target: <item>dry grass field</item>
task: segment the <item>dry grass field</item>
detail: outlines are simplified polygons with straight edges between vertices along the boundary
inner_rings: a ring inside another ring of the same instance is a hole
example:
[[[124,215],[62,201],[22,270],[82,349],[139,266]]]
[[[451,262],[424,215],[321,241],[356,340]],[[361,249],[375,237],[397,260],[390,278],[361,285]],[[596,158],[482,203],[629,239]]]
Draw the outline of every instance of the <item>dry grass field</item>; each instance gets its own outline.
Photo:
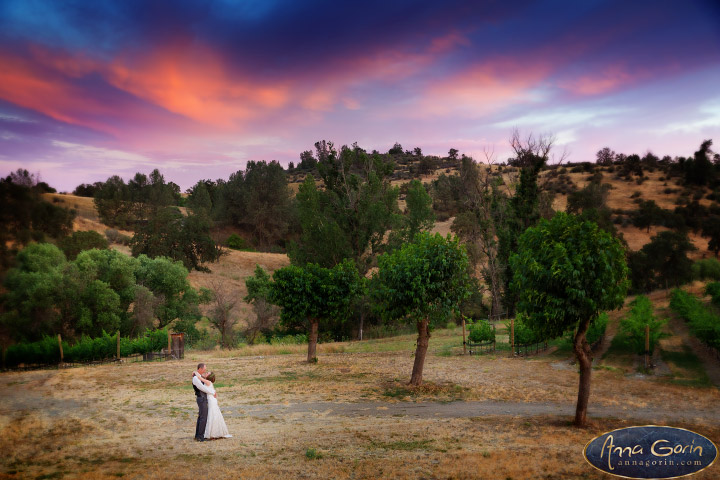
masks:
[[[303,362],[303,346],[258,346],[229,351],[187,352],[185,360],[155,363],[120,364],[0,374],[0,478],[136,478],[140,479],[229,478],[369,478],[598,479],[607,477],[591,468],[582,457],[583,446],[593,437],[611,429],[640,424],[665,424],[690,428],[720,443],[720,393],[716,387],[701,388],[678,385],[660,378],[624,374],[617,369],[599,368],[594,371],[590,413],[592,425],[584,430],[571,427],[578,376],[566,355],[551,354],[527,358],[509,358],[504,354],[461,356],[461,329],[435,331],[425,369],[425,385],[415,390],[407,386],[414,348],[412,335],[364,342],[320,344],[318,365]],[[192,442],[196,407],[189,377],[198,361],[205,361],[217,376],[218,399],[233,438],[203,443]],[[716,466],[693,478],[718,478]]]

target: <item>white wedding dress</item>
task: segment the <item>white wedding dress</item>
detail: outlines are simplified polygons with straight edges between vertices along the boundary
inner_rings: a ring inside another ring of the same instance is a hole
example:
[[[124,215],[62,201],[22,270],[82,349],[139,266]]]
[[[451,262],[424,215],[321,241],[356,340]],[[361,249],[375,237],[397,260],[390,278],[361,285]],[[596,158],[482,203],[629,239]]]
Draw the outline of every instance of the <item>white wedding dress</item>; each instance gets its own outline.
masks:
[[[218,405],[217,399],[213,395],[215,392],[214,386],[211,384],[207,387],[214,393],[207,395],[208,405],[208,413],[206,427],[204,435],[205,439],[214,438],[231,438],[233,435],[230,435],[223,417]]]

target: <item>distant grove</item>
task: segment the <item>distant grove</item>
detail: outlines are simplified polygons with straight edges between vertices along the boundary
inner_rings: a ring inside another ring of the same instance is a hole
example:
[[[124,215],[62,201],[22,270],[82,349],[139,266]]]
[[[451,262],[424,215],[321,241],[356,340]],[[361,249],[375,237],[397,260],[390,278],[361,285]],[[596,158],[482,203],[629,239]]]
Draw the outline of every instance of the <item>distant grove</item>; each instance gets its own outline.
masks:
[[[148,175],[138,173],[127,182],[116,175],[98,183],[78,185],[73,194],[92,197],[101,221],[110,228],[105,237],[94,232],[71,232],[75,213],[43,199],[42,194],[55,191],[35,175],[21,169],[0,180],[0,260],[3,281],[1,334],[4,344],[61,332],[70,338],[119,329],[128,334],[174,321],[193,338],[202,334],[193,328],[200,302],[210,303],[220,319],[224,307],[215,291],[196,291],[184,283],[171,293],[153,285],[142,269],[156,261],[165,262],[162,275],[177,275],[179,282],[186,282],[188,270],[209,270],[227,247],[287,254],[295,267],[332,269],[349,261],[364,283],[355,290],[353,301],[341,308],[350,322],[329,314],[317,340],[356,338],[364,327],[398,325],[400,313],[392,314],[388,303],[373,300],[381,286],[382,255],[390,256],[413,243],[437,221],[452,220],[451,228],[468,258],[468,292],[458,296],[459,311],[472,319],[516,312],[521,293],[512,288],[514,273],[511,261],[523,232],[554,215],[553,200],[559,194],[567,195],[567,213],[595,224],[623,244],[633,293],[683,284],[694,277],[693,265],[687,255],[695,248],[687,237],[690,231],[707,238],[711,252],[720,253],[720,156],[712,151],[712,141],[707,140],[689,157],[617,154],[608,148],[598,151],[595,163],[551,164],[553,145],[552,137],[523,137],[515,131],[510,140],[514,156],[501,162],[489,157],[480,162],[452,149],[443,157],[424,155],[420,148],[406,150],[397,143],[385,153],[366,151],[356,144],[338,148],[331,142],[317,141],[314,151],[302,151],[298,163],[284,168],[276,161],[252,161],[227,179],[200,180],[184,194],[156,169]],[[280,335],[308,334],[307,325],[297,319],[276,323],[282,303],[271,291],[272,276],[256,271],[255,281],[267,284],[246,299],[257,313],[241,334],[249,341]],[[661,171],[665,194],[678,194],[675,208],[666,210],[637,192],[632,208],[611,209],[607,204],[610,176],[631,186],[642,184],[651,172]],[[628,250],[618,226],[631,224],[644,230],[656,225],[666,227],[638,251]],[[210,320],[221,331],[223,345],[232,346],[233,319]],[[114,242],[128,244],[134,259],[106,249]],[[587,173],[587,185],[578,189],[567,173]],[[176,295],[188,304],[180,314],[168,305]],[[451,312],[445,311],[432,321],[446,321]],[[422,184],[420,176],[436,173]]]

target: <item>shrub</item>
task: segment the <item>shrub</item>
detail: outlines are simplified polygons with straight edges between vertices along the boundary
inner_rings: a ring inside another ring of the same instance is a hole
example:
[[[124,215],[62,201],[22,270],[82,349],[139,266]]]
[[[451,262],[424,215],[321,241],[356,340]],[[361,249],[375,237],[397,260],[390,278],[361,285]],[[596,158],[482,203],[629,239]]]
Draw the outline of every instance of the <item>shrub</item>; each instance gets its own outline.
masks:
[[[712,282],[707,285],[705,291],[706,295],[710,295],[712,299],[712,303],[716,305],[720,305],[720,282]]]
[[[679,289],[676,289],[672,292],[670,305],[671,309],[686,321],[692,333],[700,340],[707,345],[716,349],[720,348],[720,316],[708,310],[699,299],[690,294]],[[716,289],[712,286],[711,291]]]
[[[111,243],[115,244],[119,244],[127,246],[130,244],[131,238],[130,236],[122,234],[118,230],[114,229],[107,229],[105,233],[107,240]]]
[[[546,340],[539,333],[531,329],[526,323],[522,314],[519,314],[514,321],[514,343],[517,345],[523,345],[536,343]],[[511,331],[510,321],[506,321],[505,323],[508,333]]]
[[[227,247],[236,250],[252,250],[252,248],[248,242],[242,237],[236,234],[231,234],[226,241]]]
[[[663,327],[667,322],[667,319],[660,320],[655,317],[653,313],[653,307],[651,301],[645,295],[639,295],[631,304],[632,307],[627,316],[620,321],[620,331],[628,338],[628,343],[636,353],[641,354],[645,353],[645,328],[649,325],[649,334],[650,352],[653,351],[658,340],[669,335],[661,331]]]
[[[720,261],[715,258],[709,258],[696,261],[692,266],[692,274],[694,279],[699,280],[703,280],[707,279],[720,281]]]
[[[469,335],[468,337],[471,342],[475,343],[486,342],[495,340],[495,331],[488,321],[484,320],[478,320],[470,326]]]

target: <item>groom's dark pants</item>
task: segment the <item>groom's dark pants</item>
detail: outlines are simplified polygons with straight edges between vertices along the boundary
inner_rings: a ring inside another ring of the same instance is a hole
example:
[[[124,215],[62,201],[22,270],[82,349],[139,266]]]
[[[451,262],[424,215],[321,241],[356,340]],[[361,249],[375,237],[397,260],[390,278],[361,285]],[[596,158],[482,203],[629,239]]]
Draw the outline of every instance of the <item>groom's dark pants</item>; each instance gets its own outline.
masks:
[[[204,437],[207,420],[208,410],[208,403],[206,394],[202,393],[200,395],[196,395],[196,398],[199,410],[196,426],[195,439],[203,439]]]

